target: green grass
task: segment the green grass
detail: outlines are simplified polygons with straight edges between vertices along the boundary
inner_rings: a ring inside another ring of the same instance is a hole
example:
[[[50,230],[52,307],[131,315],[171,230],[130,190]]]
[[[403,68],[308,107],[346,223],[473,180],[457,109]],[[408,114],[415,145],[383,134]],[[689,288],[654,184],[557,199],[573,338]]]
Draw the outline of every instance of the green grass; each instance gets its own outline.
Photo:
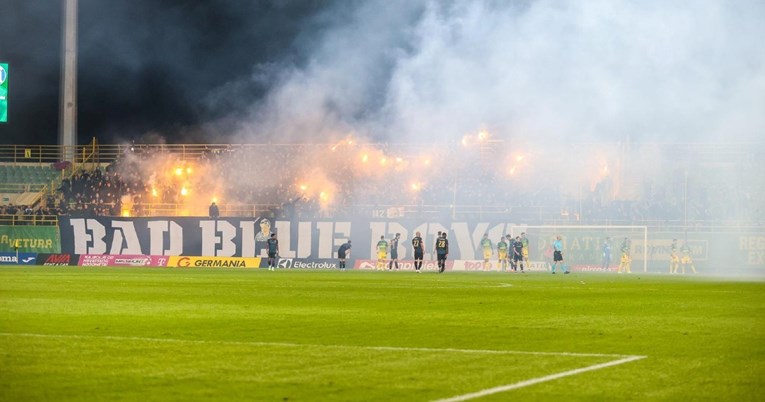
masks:
[[[481,397],[480,401],[521,400],[763,400],[765,393],[765,282],[730,281],[698,277],[597,274],[550,275],[546,274],[433,273],[239,270],[0,267],[0,401],[132,400],[399,401],[425,401],[447,398],[621,359],[618,355],[639,355],[647,358]],[[592,355],[506,353],[502,351],[602,354]]]

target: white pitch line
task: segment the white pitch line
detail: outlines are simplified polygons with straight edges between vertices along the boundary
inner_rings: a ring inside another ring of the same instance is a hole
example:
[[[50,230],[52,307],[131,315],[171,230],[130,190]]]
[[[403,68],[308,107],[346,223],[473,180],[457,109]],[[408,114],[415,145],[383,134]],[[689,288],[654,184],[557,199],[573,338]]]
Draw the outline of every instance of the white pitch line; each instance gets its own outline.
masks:
[[[627,363],[645,358],[647,356],[638,356],[636,355],[613,361],[584,367],[555,374],[534,378],[516,383],[494,387],[475,392],[438,400],[434,402],[459,402],[482,397],[507,391],[525,387],[540,383],[595,370]]]
[[[357,349],[387,351],[411,351],[434,352],[469,353],[484,354],[509,354],[532,355],[567,356],[578,357],[625,357],[630,358],[636,356],[617,354],[583,353],[569,352],[544,352],[476,349],[442,348],[410,347],[379,346],[310,344],[279,342],[241,341],[209,340],[192,340],[172,338],[135,337],[123,336],[109,336],[87,335],[19,333],[0,333],[0,336],[13,337],[13,336],[26,337],[71,339],[98,339],[122,341],[132,341],[178,343],[208,344],[229,345],[262,346],[303,347]]]

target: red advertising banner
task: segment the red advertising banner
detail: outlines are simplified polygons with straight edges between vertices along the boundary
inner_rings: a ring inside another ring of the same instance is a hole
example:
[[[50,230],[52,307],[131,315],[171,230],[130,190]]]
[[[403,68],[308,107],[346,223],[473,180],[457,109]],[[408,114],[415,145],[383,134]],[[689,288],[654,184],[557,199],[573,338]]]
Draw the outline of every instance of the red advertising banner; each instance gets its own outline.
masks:
[[[115,266],[138,267],[142,266],[157,267],[166,267],[170,257],[164,256],[140,255],[97,255],[85,254],[87,255],[80,255],[78,266]]]
[[[354,265],[354,269],[367,270],[375,270],[377,266],[377,260],[355,260]],[[431,271],[436,272],[438,269],[437,261],[433,260],[423,260],[421,271]],[[414,271],[414,260],[402,260],[398,262],[399,270],[410,271]],[[451,272],[454,262],[447,260],[446,263],[446,270]],[[385,269],[388,270],[388,264],[386,261]],[[393,267],[395,270],[395,263]]]

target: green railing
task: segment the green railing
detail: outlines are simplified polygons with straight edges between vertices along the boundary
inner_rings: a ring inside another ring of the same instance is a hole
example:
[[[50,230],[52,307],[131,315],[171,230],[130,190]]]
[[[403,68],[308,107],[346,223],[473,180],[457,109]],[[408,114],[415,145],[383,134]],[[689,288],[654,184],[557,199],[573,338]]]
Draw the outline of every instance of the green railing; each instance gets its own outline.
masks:
[[[0,226],[58,226],[58,216],[54,215],[18,215],[0,214]]]

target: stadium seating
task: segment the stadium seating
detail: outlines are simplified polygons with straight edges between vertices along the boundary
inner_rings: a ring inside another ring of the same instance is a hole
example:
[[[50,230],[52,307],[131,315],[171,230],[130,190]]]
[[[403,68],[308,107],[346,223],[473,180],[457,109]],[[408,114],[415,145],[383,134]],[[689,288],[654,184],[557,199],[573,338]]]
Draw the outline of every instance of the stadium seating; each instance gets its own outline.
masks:
[[[0,205],[34,205],[40,199],[41,191],[44,187],[59,177],[60,173],[49,166],[37,164],[21,164],[17,163],[11,164],[0,164]]]
[[[7,184],[46,184],[58,177],[59,172],[50,168],[49,166],[27,165],[21,165],[15,164],[13,165],[0,165],[0,183]]]

